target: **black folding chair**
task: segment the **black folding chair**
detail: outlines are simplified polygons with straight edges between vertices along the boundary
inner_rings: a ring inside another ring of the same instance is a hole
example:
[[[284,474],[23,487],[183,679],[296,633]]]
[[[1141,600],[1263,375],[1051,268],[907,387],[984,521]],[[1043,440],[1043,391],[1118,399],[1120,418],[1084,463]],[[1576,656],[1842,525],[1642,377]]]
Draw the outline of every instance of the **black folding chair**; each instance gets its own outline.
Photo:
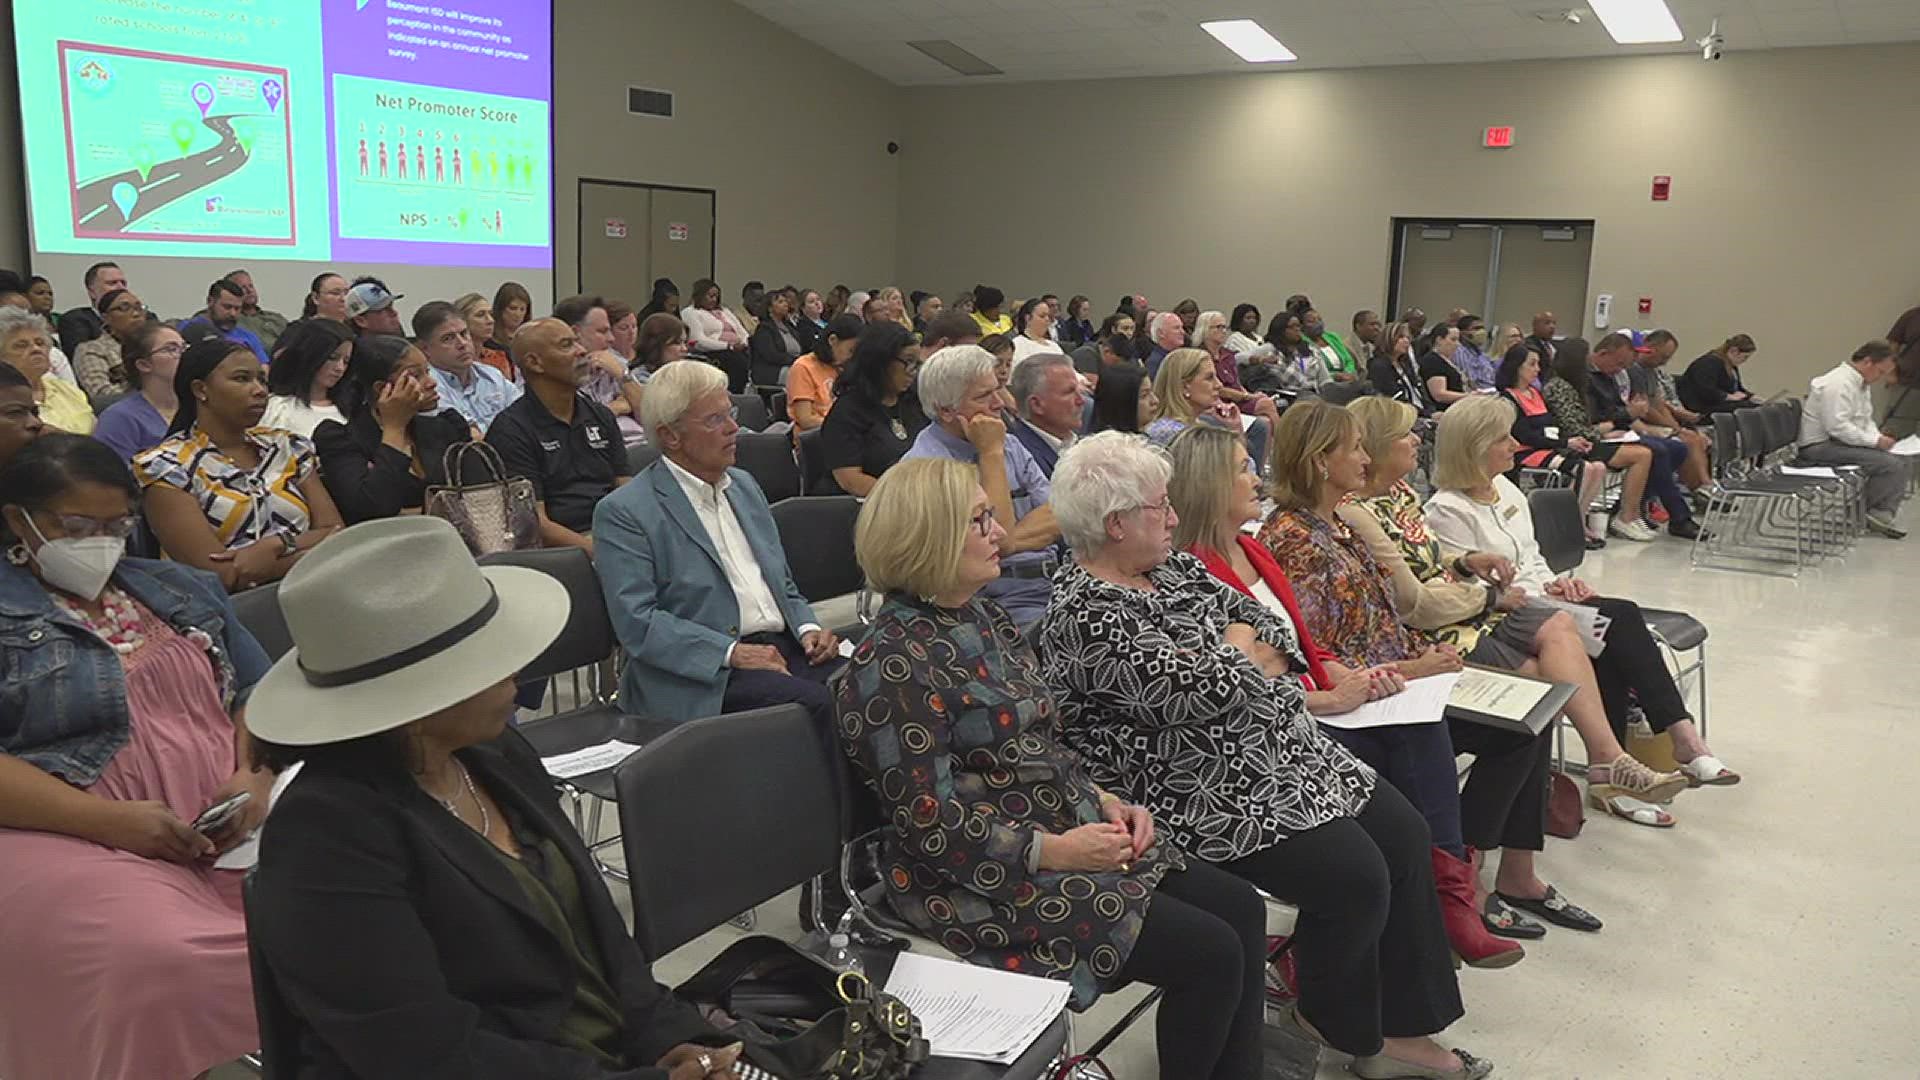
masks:
[[[802,491],[808,495],[841,495],[845,493],[834,479],[822,460],[820,446],[821,428],[799,433],[797,440],[797,454],[802,477]]]
[[[742,431],[737,438],[737,466],[752,475],[761,488],[770,504],[802,494],[802,481],[790,434],[783,432],[764,433]]]
[[[771,421],[770,407],[767,401],[757,392],[730,394],[738,414],[737,421],[742,428],[754,432],[764,431]]]
[[[271,660],[276,661],[292,649],[291,636],[277,600],[278,582],[258,586],[233,595],[231,599],[242,625],[249,631]]]
[[[660,450],[650,444],[642,443],[626,447],[626,457],[629,474],[637,476],[643,469],[657,461],[661,456]]]
[[[854,529],[861,503],[850,495],[831,496],[805,496],[783,500],[770,508],[784,549],[788,553],[790,569],[801,595],[811,603],[859,592],[864,580],[854,555]]]
[[[252,986],[261,1050],[243,1060],[268,1080],[290,1080],[301,1073],[303,1066],[299,1053],[302,1025],[281,995],[273,973],[248,933],[248,949]],[[254,872],[250,869],[242,880],[243,911],[250,926]]]

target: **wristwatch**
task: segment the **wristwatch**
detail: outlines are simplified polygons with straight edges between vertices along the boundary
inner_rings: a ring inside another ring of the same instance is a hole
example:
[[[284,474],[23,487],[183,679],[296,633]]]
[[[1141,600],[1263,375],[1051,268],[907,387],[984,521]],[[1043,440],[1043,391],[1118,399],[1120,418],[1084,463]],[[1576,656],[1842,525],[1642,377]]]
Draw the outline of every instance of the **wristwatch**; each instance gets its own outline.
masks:
[[[278,534],[283,546],[282,557],[291,557],[298,552],[297,540],[289,533],[283,532]]]

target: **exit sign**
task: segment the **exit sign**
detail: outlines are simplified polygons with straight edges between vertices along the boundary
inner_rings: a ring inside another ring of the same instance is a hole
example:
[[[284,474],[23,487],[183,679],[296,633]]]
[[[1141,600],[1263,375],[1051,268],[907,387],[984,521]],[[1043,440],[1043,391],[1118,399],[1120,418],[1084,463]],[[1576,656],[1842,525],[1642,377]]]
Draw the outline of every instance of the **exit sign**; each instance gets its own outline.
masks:
[[[1485,128],[1483,143],[1485,148],[1509,148],[1513,146],[1514,130],[1513,126],[1497,126]]]

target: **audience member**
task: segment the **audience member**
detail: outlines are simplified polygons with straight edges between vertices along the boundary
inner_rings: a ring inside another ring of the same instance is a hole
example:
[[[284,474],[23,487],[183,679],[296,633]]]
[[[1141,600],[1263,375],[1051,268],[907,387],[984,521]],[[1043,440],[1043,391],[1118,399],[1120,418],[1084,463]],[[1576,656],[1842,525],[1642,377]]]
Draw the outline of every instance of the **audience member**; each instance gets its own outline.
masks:
[[[862,319],[863,323],[877,316],[876,307],[873,295],[866,291],[856,291],[849,295],[843,313],[855,315]]]
[[[62,352],[69,356],[75,355],[80,345],[105,333],[102,309],[98,306],[101,298],[111,292],[129,289],[128,277],[116,262],[104,261],[90,265],[83,274],[83,282],[88,299],[87,306],[73,308],[59,316],[59,335],[57,343]]]
[[[9,363],[0,359],[0,470],[16,453],[48,431],[40,417],[33,386],[23,374]]]
[[[979,340],[979,346],[993,357],[995,378],[998,385],[998,408],[1004,420],[1014,414],[1016,406],[1009,389],[1013,362],[1013,344],[1009,335],[993,334]]]
[[[1250,391],[1242,386],[1237,355],[1225,346],[1227,335],[1227,320],[1219,311],[1205,311],[1198,316],[1190,339],[1193,347],[1200,348],[1214,365],[1222,398],[1233,403],[1238,412],[1259,418],[1255,423],[1263,423],[1269,428],[1278,421],[1278,408],[1267,395]]]
[[[1012,338],[1013,348],[1013,361],[1017,365],[1028,357],[1043,354],[1063,354],[1064,350],[1052,336],[1054,324],[1052,310],[1044,299],[1032,299],[1022,305],[1015,320],[1018,331]]]
[[[122,358],[123,339],[150,322],[144,302],[129,290],[119,289],[104,293],[100,299],[103,330],[99,335],[81,343],[71,359],[75,380],[91,401],[105,403],[127,393],[131,386],[131,377]]]
[[[658,369],[668,363],[685,358],[688,348],[686,327],[675,314],[655,313],[642,321],[635,343],[636,361],[630,371],[633,378],[644,386]]]
[[[1068,301],[1061,316],[1056,321],[1055,336],[1063,349],[1078,347],[1095,342],[1095,329],[1090,319],[1091,309],[1091,299],[1084,295],[1076,295]]]
[[[1485,322],[1478,315],[1463,314],[1455,324],[1461,341],[1452,362],[1464,378],[1468,392],[1493,390],[1497,361],[1484,351],[1490,343],[1490,335]]]
[[[833,388],[835,406],[822,425],[816,448],[832,481],[831,489],[812,493],[847,493],[865,498],[879,478],[907,452],[928,420],[913,387],[920,364],[921,350],[910,333],[883,325],[861,331],[850,359],[841,369]]]
[[[344,324],[348,323],[347,297],[350,285],[343,276],[332,272],[325,272],[314,277],[303,306],[302,319],[327,318]]]
[[[765,316],[765,302],[767,294],[763,281],[751,280],[743,284],[741,291],[741,302],[737,308],[729,309],[748,337],[757,329],[759,321]]]
[[[177,407],[165,441],[134,456],[132,466],[142,488],[145,517],[169,558],[215,574],[230,593],[281,579],[304,555],[343,526],[337,510],[318,473],[312,444],[303,436],[259,426],[269,398],[260,364],[247,346],[225,338],[208,338],[189,347],[178,362],[174,382]]]
[[[1531,320],[1531,332],[1525,341],[1540,355],[1543,369],[1549,371],[1556,369],[1558,346],[1556,336],[1558,328],[1557,318],[1552,311],[1542,311],[1534,314]]]
[[[1920,304],[1900,314],[1885,337],[1896,351],[1896,370],[1891,385],[1900,388],[1888,408],[1884,421],[1887,431],[1900,435],[1911,434],[1916,426],[1914,414],[1904,408],[1913,388],[1920,383]],[[34,310],[44,313],[51,308],[51,287],[47,286],[49,298],[45,311],[35,301]],[[29,281],[44,280],[36,278]]]
[[[569,326],[580,346],[587,351],[588,371],[578,390],[613,414],[624,447],[646,442],[646,434],[638,413],[645,383],[633,374],[628,363],[611,350],[611,327],[605,300],[597,296],[577,295],[563,300],[555,306],[553,316]]]
[[[1353,1067],[1360,1076],[1485,1075],[1492,1066],[1427,1039],[1463,1014],[1434,894],[1427,826],[1396,790],[1314,726],[1298,676],[1309,667],[1293,627],[1255,601],[1217,581],[1194,556],[1174,552],[1168,459],[1137,436],[1103,433],[1076,446],[1059,465],[1059,517],[1074,559],[1063,567],[1041,632],[1048,677],[1062,712],[1056,729],[1103,789],[1140,801],[1188,856],[1217,865],[1300,909],[1293,934],[1301,1001],[1296,1021],[1318,1040],[1357,1057]]]
[[[1690,504],[1678,480],[1677,471],[1692,450],[1687,443],[1672,438],[1635,417],[1614,383],[1614,376],[1634,364],[1634,346],[1625,334],[1613,333],[1603,337],[1591,353],[1591,373],[1586,387],[1588,408],[1593,419],[1610,425],[1610,430],[1633,433],[1653,454],[1648,484],[1668,514],[1668,534],[1685,539],[1695,539],[1701,534]]]
[[[636,351],[638,330],[638,318],[634,309],[624,301],[610,298],[607,302],[607,312],[609,324],[609,351],[622,360],[630,367],[637,359]]]
[[[44,320],[20,307],[0,307],[0,361],[13,367],[28,380],[41,419],[49,428],[81,435],[92,433],[95,423],[95,415],[84,392],[76,384],[51,376],[52,334]]]
[[[1653,449],[1647,445],[1604,438],[1614,430],[1612,423],[1595,423],[1588,411],[1586,387],[1591,381],[1586,340],[1576,337],[1558,343],[1553,364],[1541,391],[1550,417],[1562,440],[1580,439],[1590,444],[1584,455],[1624,474],[1618,513],[1605,526],[1606,533],[1635,542],[1649,542],[1658,534],[1642,520],[1643,506],[1654,463]],[[1536,336],[1527,340],[1528,348],[1537,354],[1541,344]],[[1587,534],[1590,539],[1599,532],[1588,522]]]
[[[1636,367],[1630,371],[1633,393],[1649,399],[1649,422],[1672,427],[1685,439],[1707,419],[1680,403],[1676,380],[1668,365],[1677,352],[1679,347],[1677,338],[1671,331],[1660,329],[1648,333]],[[1703,449],[1710,449],[1710,439],[1702,443]]]
[[[377,335],[354,340],[351,369],[354,387],[348,419],[320,423],[313,437],[323,480],[346,525],[396,516],[423,508],[427,487],[446,484],[445,459],[447,450],[472,438],[468,421],[453,408],[441,409],[434,373],[425,354],[405,338]]]
[[[524,393],[494,367],[476,363],[467,325],[452,304],[434,300],[419,307],[413,315],[414,342],[430,363],[430,375],[437,387],[437,396],[467,420],[476,439],[485,434],[498,416]]]
[[[1481,551],[1507,559],[1515,568],[1509,583],[1535,595],[1595,607],[1610,620],[1602,651],[1593,661],[1608,720],[1617,739],[1623,740],[1632,705],[1636,703],[1654,732],[1671,734],[1675,759],[1691,782],[1719,785],[1738,783],[1740,777],[1713,755],[1695,725],[1636,604],[1624,599],[1601,597],[1584,580],[1555,577],[1538,550],[1527,500],[1503,474],[1512,455],[1511,408],[1498,399],[1480,398],[1456,418],[1451,411],[1439,424],[1436,449],[1435,495],[1426,504],[1427,523],[1438,542],[1458,550]],[[1643,825],[1670,826],[1673,818],[1632,791],[1639,781],[1618,774],[1597,776],[1589,771],[1589,798],[1595,807]]]
[[[510,475],[528,478],[533,483],[542,545],[579,547],[592,556],[595,550],[591,527],[596,506],[631,475],[613,412],[581,391],[593,366],[573,327],[558,317],[529,322],[516,333],[512,345],[513,359],[525,377],[526,391],[500,414],[486,432],[486,440],[499,454]]]
[[[551,781],[525,740],[509,729],[515,673],[555,639],[567,619],[568,596],[550,577],[525,568],[475,566],[453,529],[438,520],[407,518],[354,528],[284,585],[280,600],[298,652],[277,665],[259,687],[255,758],[283,770],[304,762],[302,776],[281,801],[252,886],[249,905],[258,958],[301,1023],[300,1058],[307,1069],[329,1075],[394,1076],[728,1076],[740,1050],[654,980],[579,835],[562,814]]]
[[[285,332],[290,321],[282,314],[262,307],[257,289],[249,271],[243,268],[230,271],[224,279],[241,289],[241,310],[238,321],[240,326],[252,333],[269,353],[273,351],[281,334]]]
[[[973,307],[969,313],[977,324],[982,336],[996,334],[1011,335],[1015,329],[1012,319],[1002,311],[1006,298],[1004,292],[996,287],[985,285],[976,285],[971,294]]]
[[[470,291],[453,302],[455,310],[465,322],[474,359],[479,363],[491,368],[516,385],[520,385],[520,379],[505,348],[494,342],[494,319],[490,304],[483,294]]]
[[[1433,414],[1435,406],[1419,373],[1412,349],[1412,336],[1407,322],[1395,322],[1380,330],[1377,336],[1379,345],[1368,365],[1368,379],[1377,394],[1409,404],[1424,418]]]
[[[1083,1010],[1108,988],[1134,981],[1165,987],[1156,1021],[1160,1076],[1251,1080],[1261,1075],[1265,956],[1264,907],[1248,885],[1209,865],[1189,861],[1163,839],[1147,810],[1095,785],[1074,755],[1052,741],[1057,719],[1040,660],[1007,612],[978,594],[998,578],[1002,529],[972,470],[954,462],[930,459],[905,463],[881,481],[861,512],[856,534],[857,558],[883,603],[835,696],[839,740],[889,821],[883,858],[889,902],[899,916],[971,962],[1070,982],[1073,1007]],[[1077,921],[1078,937],[1053,941],[1048,925]],[[996,763],[1018,758],[1022,767],[1003,776]],[[943,913],[978,909],[980,917],[954,920]]]
[[[1310,307],[1301,313],[1302,333],[1317,359],[1333,381],[1345,383],[1358,380],[1363,372],[1352,351],[1337,333],[1326,326],[1323,318],[1318,311]]]
[[[1201,310],[1196,300],[1192,298],[1185,298],[1177,303],[1171,310],[1181,321],[1184,339],[1190,340],[1196,327]]]
[[[1898,373],[1896,352],[1890,342],[1876,339],[1857,348],[1848,361],[1813,379],[1802,412],[1797,440],[1800,458],[1820,464],[1857,467],[1865,472],[1866,525],[1873,531],[1894,540],[1906,535],[1894,522],[1908,492],[1913,458],[1897,456],[1890,452],[1896,440],[1874,424],[1870,387],[1895,381]]]
[[[345,300],[346,320],[357,336],[377,334],[400,336],[405,334],[395,302],[404,297],[390,292],[384,283],[374,278],[364,276],[355,280],[347,292]]]
[[[752,381],[759,386],[780,387],[786,384],[786,370],[808,351],[799,330],[793,321],[793,298],[783,290],[767,295],[767,315],[750,335],[749,345]],[[790,412],[792,396],[789,389]]]
[[[1604,447],[1607,453],[1617,452],[1621,444],[1597,444],[1584,436],[1568,434],[1558,427],[1538,384],[1540,358],[1534,347],[1523,340],[1509,347],[1496,371],[1495,386],[1516,411],[1510,434],[1519,445],[1514,458],[1514,468],[1544,469],[1558,473],[1576,486],[1587,550],[1596,550],[1605,546],[1605,527],[1597,528],[1590,519],[1592,506],[1604,488],[1608,466],[1600,455]]]
[[[1290,387],[1313,390],[1333,381],[1332,373],[1325,367],[1306,338],[1300,313],[1283,309],[1269,322],[1267,340],[1275,349],[1274,377]]]
[[[797,323],[816,339],[819,331],[824,329],[828,321],[825,301],[819,291],[808,289],[801,292],[797,306],[798,314]],[[932,308],[933,314],[938,315],[938,308]]]
[[[847,286],[843,284],[836,284],[828,292],[823,301],[821,318],[829,320],[838,315],[847,312],[847,304],[851,294]],[[969,296],[968,304],[972,303]]]
[[[895,323],[910,331],[915,329],[913,317],[909,312],[906,298],[898,286],[885,286],[876,293],[875,297],[883,302],[882,318]]]
[[[858,318],[843,314],[834,318],[819,338],[812,351],[798,356],[783,380],[786,387],[788,413],[796,431],[810,431],[821,427],[834,406],[837,380],[854,353],[864,330],[879,324],[863,324]]]
[[[1204,422],[1235,431],[1244,429],[1238,409],[1221,397],[1216,365],[1200,349],[1179,349],[1170,354],[1154,384],[1154,392],[1159,404],[1156,418],[1147,425],[1144,433],[1154,444],[1168,446],[1178,434],[1194,424]],[[1263,418],[1256,418],[1244,431],[1256,464],[1261,460],[1272,431]]]
[[[1156,316],[1150,321],[1152,349],[1143,356],[1143,362],[1149,376],[1157,381],[1163,364],[1171,353],[1187,347],[1187,333],[1179,316],[1171,311]]]
[[[1759,405],[1745,388],[1738,370],[1758,351],[1752,336],[1737,332],[1719,346],[1694,360],[1676,381],[1681,402],[1690,411],[1705,416]]]
[[[662,278],[656,281],[648,303],[640,310],[639,315],[642,321],[656,314],[666,314],[678,317],[681,309],[681,299],[678,290],[670,280]]]
[[[1090,433],[1112,430],[1141,435],[1159,413],[1159,400],[1155,393],[1153,382],[1147,378],[1144,367],[1129,362],[1111,367],[1103,373],[1094,390],[1091,417],[1087,426]],[[1125,339],[1117,337],[1111,340],[1126,345]]]
[[[181,326],[183,334],[191,337],[199,324],[205,324],[224,337],[246,344],[265,366],[272,361],[264,342],[242,323],[245,292],[235,283],[224,278],[216,281],[209,287],[205,312]]]
[[[1461,342],[1457,327],[1447,323],[1442,323],[1431,330],[1427,338],[1419,347],[1418,373],[1436,411],[1443,411],[1453,403],[1467,396],[1468,388],[1464,375],[1455,361]]]
[[[945,310],[945,302],[938,294],[916,291],[909,296],[914,314],[913,322],[916,332],[924,333],[929,322]]]
[[[720,288],[713,280],[704,278],[694,283],[692,291],[693,306],[681,310],[680,315],[688,327],[694,356],[727,372],[730,392],[745,392],[750,380],[749,334],[734,314],[722,306]]]
[[[1038,353],[1016,364],[1012,373],[1009,390],[1018,407],[1008,429],[1027,449],[1043,472],[1051,476],[1060,455],[1076,442],[1083,423],[1085,400],[1081,392],[1080,380],[1071,363],[1062,353]]]
[[[1379,313],[1369,309],[1363,309],[1354,313],[1351,324],[1353,335],[1352,349],[1357,365],[1364,371],[1371,371],[1370,364],[1378,352],[1380,345],[1379,337],[1385,326]]]
[[[323,421],[344,422],[339,390],[354,348],[354,339],[343,324],[322,319],[302,322],[286,335],[279,355],[265,376],[270,397],[259,426],[284,430],[309,439]]]
[[[1507,323],[1500,326],[1495,346],[1489,355],[1495,358],[1503,358],[1514,345],[1526,343],[1526,336],[1517,324]],[[1541,362],[1544,366],[1544,357]]]
[[[494,329],[490,339],[491,345],[503,352],[510,352],[510,343],[520,327],[531,318],[532,302],[530,294],[526,288],[518,282],[509,281],[504,283],[496,290],[491,307]]]
[[[1232,352],[1244,362],[1257,354],[1272,354],[1275,350],[1272,345],[1262,340],[1262,314],[1256,305],[1249,303],[1241,303],[1235,306],[1228,321],[1229,334],[1224,341],[1224,347]]]
[[[244,839],[265,816],[269,776],[238,761],[247,699],[267,668],[267,660],[212,577],[175,563],[124,557],[126,539],[137,529],[136,488],[124,462],[97,440],[51,434],[17,453],[0,472],[0,533],[13,555],[0,563],[0,862],[13,869],[0,880],[0,1071],[11,1077],[192,1077],[258,1048],[239,872],[216,869],[209,858]],[[252,800],[229,822],[204,834],[187,824],[210,806],[243,792]]]
[[[29,302],[27,306],[30,311],[49,321],[49,325],[57,331],[58,316],[54,309],[56,303],[54,289],[50,281],[46,277],[35,274],[24,279],[25,294]]]
[[[1425,330],[1428,320],[1427,312],[1418,307],[1409,307],[1401,313],[1399,321],[1406,325],[1412,340],[1418,341]]]
[[[1002,416],[1003,390],[996,376],[994,356],[978,346],[951,346],[928,357],[919,374],[918,397],[931,423],[918,434],[906,458],[943,457],[975,466],[982,489],[987,493],[997,519],[1009,527],[999,543],[1002,558],[1000,578],[983,589],[1024,627],[1037,621],[1045,611],[1051,574],[1058,562],[1052,549],[1060,536],[1048,503],[1051,482],[1024,444],[1010,433]]]
[[[1615,388],[1620,392],[1635,422],[1634,431],[1665,437],[1681,445],[1674,451],[1679,463],[1676,471],[1681,485],[1693,493],[1696,505],[1704,506],[1711,483],[1711,438],[1695,429],[1702,417],[1677,404],[1677,387],[1665,368],[1679,348],[1677,336],[1664,329],[1647,333],[1626,366],[1613,375]]]
[[[969,313],[949,309],[930,320],[922,336],[922,356],[930,356],[941,349],[957,345],[978,345],[982,339],[980,328]]]

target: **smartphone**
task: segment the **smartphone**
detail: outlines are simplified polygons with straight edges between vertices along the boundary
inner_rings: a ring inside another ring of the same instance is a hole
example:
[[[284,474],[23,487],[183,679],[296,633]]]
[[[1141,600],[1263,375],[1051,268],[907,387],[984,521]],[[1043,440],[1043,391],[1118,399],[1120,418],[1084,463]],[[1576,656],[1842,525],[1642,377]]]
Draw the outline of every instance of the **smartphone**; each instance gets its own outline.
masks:
[[[204,835],[210,835],[228,824],[252,798],[252,793],[243,791],[209,807],[196,817],[192,823],[192,828]]]

